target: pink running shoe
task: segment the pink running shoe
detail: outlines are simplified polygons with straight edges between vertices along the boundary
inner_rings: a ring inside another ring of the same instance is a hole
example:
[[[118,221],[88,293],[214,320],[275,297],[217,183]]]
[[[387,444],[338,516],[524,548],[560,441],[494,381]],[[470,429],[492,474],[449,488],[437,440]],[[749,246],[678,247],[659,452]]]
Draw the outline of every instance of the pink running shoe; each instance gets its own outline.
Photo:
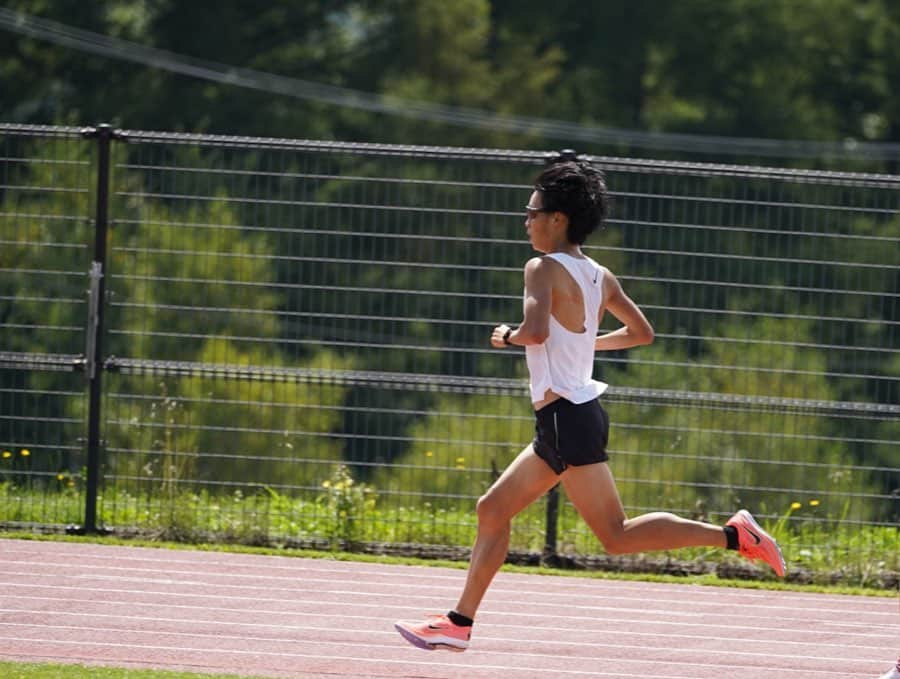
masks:
[[[424,622],[416,623],[402,621],[395,623],[395,628],[409,643],[426,650],[436,650],[440,649],[458,652],[466,651],[471,634],[471,627],[456,626],[446,615],[440,615],[430,615]]]
[[[900,658],[899,656],[895,667],[880,677],[879,679],[900,679]]]
[[[725,525],[734,526],[738,530],[739,551],[742,556],[752,560],[756,559],[764,561],[770,565],[778,576],[785,577],[785,562],[780,549],[774,539],[762,529],[749,512],[741,509]]]

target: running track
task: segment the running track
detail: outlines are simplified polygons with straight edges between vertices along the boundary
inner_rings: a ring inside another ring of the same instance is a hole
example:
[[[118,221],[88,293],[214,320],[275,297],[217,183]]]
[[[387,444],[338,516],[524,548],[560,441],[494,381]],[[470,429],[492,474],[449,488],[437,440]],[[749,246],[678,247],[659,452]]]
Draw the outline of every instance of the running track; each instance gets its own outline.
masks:
[[[900,647],[900,612],[897,599],[751,590],[500,573],[484,602],[469,652],[426,652],[410,646],[393,630],[393,620],[446,610],[454,603],[466,573],[462,570],[329,561],[315,559],[0,539],[0,659],[175,669],[275,677],[354,677],[502,679],[608,677],[651,679],[760,678],[873,679],[890,667]]]

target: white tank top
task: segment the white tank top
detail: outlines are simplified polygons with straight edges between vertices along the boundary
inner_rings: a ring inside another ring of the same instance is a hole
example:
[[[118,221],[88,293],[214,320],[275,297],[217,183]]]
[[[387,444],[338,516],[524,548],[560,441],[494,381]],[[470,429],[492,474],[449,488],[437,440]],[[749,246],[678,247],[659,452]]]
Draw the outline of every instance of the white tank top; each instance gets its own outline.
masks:
[[[552,253],[547,255],[565,267],[582,291],[585,315],[584,332],[576,333],[565,328],[550,314],[549,336],[543,344],[526,346],[526,358],[530,376],[530,388],[532,403],[543,400],[548,389],[577,405],[598,398],[607,388],[608,384],[592,379],[599,310],[603,300],[602,285],[606,269],[587,257],[580,259],[564,253]]]

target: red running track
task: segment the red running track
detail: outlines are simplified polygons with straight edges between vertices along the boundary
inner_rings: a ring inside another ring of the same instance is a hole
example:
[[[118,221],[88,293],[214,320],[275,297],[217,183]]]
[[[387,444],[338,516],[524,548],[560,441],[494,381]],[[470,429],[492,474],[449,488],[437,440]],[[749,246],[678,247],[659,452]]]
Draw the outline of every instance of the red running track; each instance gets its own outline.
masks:
[[[410,646],[392,629],[395,619],[419,619],[424,613],[442,612],[454,604],[466,574],[463,570],[330,561],[318,559],[169,550],[89,544],[0,540],[0,659],[175,669],[272,677],[353,677],[505,679],[605,677],[653,679],[793,679],[875,679],[895,661],[900,643],[900,612],[896,599],[499,573],[483,604],[470,648],[466,653],[428,652]]]

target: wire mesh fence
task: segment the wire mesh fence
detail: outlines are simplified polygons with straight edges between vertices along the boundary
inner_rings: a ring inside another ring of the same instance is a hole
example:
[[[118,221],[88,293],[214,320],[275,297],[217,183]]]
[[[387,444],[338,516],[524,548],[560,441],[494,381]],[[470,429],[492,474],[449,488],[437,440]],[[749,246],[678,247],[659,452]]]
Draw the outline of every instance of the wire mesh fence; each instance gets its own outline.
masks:
[[[100,411],[97,525],[177,537],[327,545],[429,546],[465,550],[475,536],[474,502],[534,434],[522,352],[489,347],[493,325],[521,318],[522,267],[532,253],[525,237],[523,209],[545,153],[221,137],[128,131],[116,133],[110,157],[108,256],[102,295],[89,295],[96,144],[74,129],[0,126],[3,142],[0,380],[3,492],[8,501],[2,524],[38,526],[80,521],[86,463],[85,422]],[[897,571],[900,460],[898,323],[900,215],[900,177],[594,157],[606,173],[616,204],[608,228],[590,239],[585,252],[613,270],[656,327],[653,346],[597,356],[595,375],[613,385],[604,400],[612,418],[611,463],[628,513],[664,509],[721,523],[738,506],[749,506],[782,536],[794,567],[833,572],[845,567]],[[515,521],[513,549],[590,557],[603,550],[564,501],[556,518],[540,503]],[[91,357],[90,300],[102,304],[102,401],[89,407],[83,388]]]
[[[85,145],[76,128],[21,128],[0,138],[0,367],[0,419],[0,503],[5,524],[18,525],[78,523],[83,509],[81,474],[83,466],[84,380],[74,372],[79,369],[84,351],[84,276],[90,261],[91,148]]]

